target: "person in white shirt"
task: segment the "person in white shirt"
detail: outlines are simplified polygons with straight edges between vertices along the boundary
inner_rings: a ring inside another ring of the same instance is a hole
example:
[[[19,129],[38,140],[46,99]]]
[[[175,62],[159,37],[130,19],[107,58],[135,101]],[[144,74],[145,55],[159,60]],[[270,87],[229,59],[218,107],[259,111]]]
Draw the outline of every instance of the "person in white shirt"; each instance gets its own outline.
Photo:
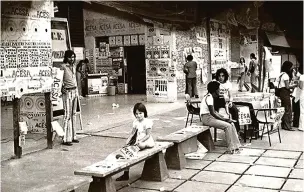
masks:
[[[292,69],[293,63],[289,61],[285,61],[282,66],[281,68],[281,72],[279,76],[276,80],[278,83],[279,93],[279,97],[281,101],[281,106],[285,108],[285,112],[282,118],[281,126],[283,130],[294,131],[291,126],[292,118],[292,113],[290,95],[290,89],[297,87],[297,84],[291,85],[290,84],[290,79],[292,79]]]
[[[299,69],[299,73],[301,74],[299,79],[299,83],[298,86],[300,90],[300,96],[299,94],[300,102],[299,100],[300,104],[300,114],[299,125],[298,130],[303,131],[304,127],[304,80],[303,69],[303,65],[304,64],[300,65]]]
[[[229,76],[227,70],[223,68],[221,68],[216,71],[215,79],[220,83],[220,94],[218,98],[215,98],[214,105],[215,110],[218,112],[220,108],[225,108],[226,110],[226,105],[228,105],[229,113],[231,114],[232,118],[232,119],[236,121],[235,125],[238,133],[240,131],[240,127],[238,121],[238,111],[237,107],[232,103],[233,99],[231,93],[232,85],[230,81],[228,80]]]
[[[216,81],[212,81],[208,83],[207,88],[208,92],[203,98],[200,105],[200,116],[202,117],[202,121],[203,125],[205,125],[216,128],[224,130],[228,147],[228,149],[227,153],[233,154],[235,153],[239,153],[241,144],[240,143],[237,132],[232,119],[226,118],[225,118],[218,113],[214,108],[214,99],[219,97],[220,87],[220,83]]]

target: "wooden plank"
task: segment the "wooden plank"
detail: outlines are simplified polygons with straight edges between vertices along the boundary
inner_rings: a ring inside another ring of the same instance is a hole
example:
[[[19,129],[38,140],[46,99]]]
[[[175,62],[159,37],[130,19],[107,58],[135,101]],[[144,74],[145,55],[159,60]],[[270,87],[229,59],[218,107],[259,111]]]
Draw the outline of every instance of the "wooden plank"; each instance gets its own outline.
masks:
[[[47,147],[48,149],[52,149],[53,147],[53,136],[52,127],[51,123],[53,119],[53,112],[52,107],[51,96],[50,92],[44,94],[45,98],[45,105],[46,121],[47,137]]]
[[[13,118],[14,136],[14,153],[17,158],[21,158],[22,154],[22,147],[19,146],[20,142],[19,144],[20,129],[19,125],[20,117],[20,100],[19,98],[15,98],[13,101]]]
[[[146,149],[142,151],[139,151],[136,157],[136,158],[127,159],[121,160],[116,161],[115,164],[110,165],[112,166],[107,166],[107,162],[104,161],[104,160],[84,168],[80,170],[77,170],[73,173],[76,175],[83,175],[97,177],[105,177],[109,175],[113,175],[118,172],[125,168],[130,167],[140,162],[149,158],[154,155],[171,146],[173,146],[173,143],[169,142],[155,142],[155,146],[154,147],[150,149]]]
[[[190,128],[188,127],[175,132],[170,134],[163,137],[159,137],[158,136],[157,141],[168,142],[180,143],[203,132],[209,129],[211,127],[207,126],[196,126],[202,128]]]

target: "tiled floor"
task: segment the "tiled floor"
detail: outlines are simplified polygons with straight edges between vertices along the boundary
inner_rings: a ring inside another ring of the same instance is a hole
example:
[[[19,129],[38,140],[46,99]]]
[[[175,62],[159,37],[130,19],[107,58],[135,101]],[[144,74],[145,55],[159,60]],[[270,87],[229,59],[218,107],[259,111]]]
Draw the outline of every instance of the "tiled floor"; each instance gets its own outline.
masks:
[[[224,154],[223,148],[216,148],[216,154],[214,151],[210,152],[201,160],[187,160],[186,169],[180,170],[169,170],[170,178],[163,182],[149,182],[139,180],[122,190],[122,192],[129,191],[126,189],[140,189],[160,191],[189,192],[198,192],[202,191],[213,192],[267,192],[290,191],[294,192],[299,191],[304,191],[303,183],[304,178],[303,163],[303,152],[255,149],[245,148],[241,151],[241,154],[233,155]]]

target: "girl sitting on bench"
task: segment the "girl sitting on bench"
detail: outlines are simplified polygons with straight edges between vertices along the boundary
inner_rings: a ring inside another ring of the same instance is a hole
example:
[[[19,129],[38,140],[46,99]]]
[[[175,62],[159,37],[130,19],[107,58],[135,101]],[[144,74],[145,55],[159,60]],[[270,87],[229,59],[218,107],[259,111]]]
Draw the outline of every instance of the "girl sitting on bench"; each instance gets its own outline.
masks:
[[[208,92],[203,98],[201,102],[200,110],[200,114],[202,118],[202,122],[204,126],[205,125],[216,128],[221,129],[225,131],[226,140],[228,145],[228,150],[226,153],[232,154],[239,153],[240,151],[240,146],[241,146],[234,124],[234,120],[227,118],[225,118],[218,113],[214,108],[214,105],[215,99],[219,97],[220,87],[220,83],[216,81],[212,81],[208,83],[207,88]]]
[[[151,135],[151,132],[153,124],[152,120],[148,119],[147,111],[145,106],[141,103],[136,103],[133,109],[133,113],[136,118],[133,123],[133,126],[132,131],[128,139],[127,140],[126,145],[135,145],[137,146],[142,150],[146,148],[150,148],[154,147],[155,144],[153,139]],[[121,181],[130,179],[129,178],[129,169],[128,169],[126,170],[125,170],[123,175],[116,179],[116,181]]]

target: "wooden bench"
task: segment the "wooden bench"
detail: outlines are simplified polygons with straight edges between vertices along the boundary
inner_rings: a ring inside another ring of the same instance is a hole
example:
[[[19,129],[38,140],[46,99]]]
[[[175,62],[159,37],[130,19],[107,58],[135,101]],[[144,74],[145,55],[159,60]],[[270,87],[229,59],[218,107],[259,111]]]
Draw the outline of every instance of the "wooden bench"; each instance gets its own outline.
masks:
[[[103,161],[98,162],[90,166],[84,168],[80,170],[77,170],[73,173],[76,175],[81,175],[92,176],[93,180],[89,188],[89,192],[116,192],[115,186],[112,177],[115,174],[122,171],[126,168],[130,167],[139,163],[145,160],[145,162],[141,177],[142,180],[155,181],[162,181],[168,178],[168,172],[164,157],[162,151],[174,145],[172,142],[156,142],[153,148],[143,150],[138,152],[137,156],[133,158],[127,159],[118,160],[110,166],[107,166],[107,162]]]
[[[165,156],[166,163],[167,163],[167,168],[180,170],[184,168],[186,163],[185,153],[190,153],[196,151],[197,151],[198,147],[197,146],[197,141],[198,141],[204,145],[208,150],[212,150],[215,148],[214,145],[209,126],[191,126],[186,128],[185,128],[175,132],[163,137],[159,137],[158,136],[157,141],[168,142],[173,142],[174,144],[173,146],[167,149]]]

